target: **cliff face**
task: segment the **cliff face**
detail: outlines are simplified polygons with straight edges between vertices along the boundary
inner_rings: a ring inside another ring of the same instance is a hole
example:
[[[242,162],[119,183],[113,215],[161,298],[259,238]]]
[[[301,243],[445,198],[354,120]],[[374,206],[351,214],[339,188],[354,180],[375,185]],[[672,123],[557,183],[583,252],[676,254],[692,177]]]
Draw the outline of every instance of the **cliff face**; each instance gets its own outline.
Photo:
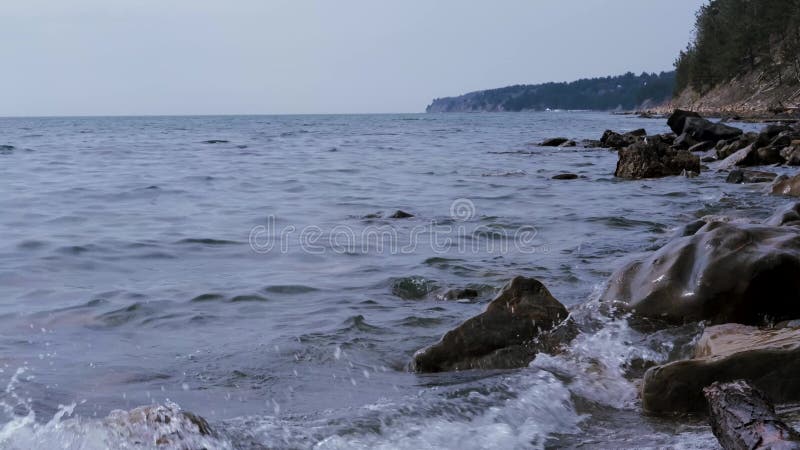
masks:
[[[674,89],[675,72],[663,72],[659,74],[650,74],[644,73],[638,76],[631,73],[619,76],[587,79],[583,79],[567,83],[547,83],[535,85],[518,85],[489,90],[472,92],[461,96],[436,99],[426,108],[426,112],[468,112],[485,111],[492,112],[558,109],[569,110],[626,110],[646,108],[662,104],[669,100]]]
[[[685,89],[672,100],[669,107],[691,110],[706,114],[733,114],[745,116],[756,116],[777,113],[786,113],[795,114],[800,112],[800,79],[793,79],[796,75],[793,70],[787,70],[780,74],[770,73],[764,70],[753,70],[735,77],[729,81],[718,84],[705,93],[701,94],[695,89],[690,87]]]

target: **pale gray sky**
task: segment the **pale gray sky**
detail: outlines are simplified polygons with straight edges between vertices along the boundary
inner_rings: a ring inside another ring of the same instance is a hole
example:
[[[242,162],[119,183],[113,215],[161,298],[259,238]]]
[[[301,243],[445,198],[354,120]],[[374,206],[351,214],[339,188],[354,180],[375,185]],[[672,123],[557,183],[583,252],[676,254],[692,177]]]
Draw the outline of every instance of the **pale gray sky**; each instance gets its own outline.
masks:
[[[677,54],[689,40],[696,11],[705,0],[408,0],[396,1],[366,0],[0,0],[0,115],[74,115],[419,112],[434,98],[487,88],[635,72],[670,70]]]

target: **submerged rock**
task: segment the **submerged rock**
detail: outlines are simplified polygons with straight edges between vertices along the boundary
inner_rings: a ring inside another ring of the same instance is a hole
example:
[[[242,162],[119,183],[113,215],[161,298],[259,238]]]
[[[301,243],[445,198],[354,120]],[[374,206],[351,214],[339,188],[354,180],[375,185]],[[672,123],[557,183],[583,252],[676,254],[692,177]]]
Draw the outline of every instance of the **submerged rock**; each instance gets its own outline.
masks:
[[[778,175],[774,173],[761,171],[742,169],[737,169],[730,172],[726,179],[726,183],[734,183],[738,184],[745,183],[761,183],[773,181]]]
[[[705,223],[692,234],[674,239],[647,257],[631,262],[613,274],[600,300],[607,302],[614,302],[638,316],[678,324],[703,320],[713,323],[736,322],[746,324],[759,324],[766,320],[782,320],[800,318],[800,230],[794,228],[719,222]]]
[[[229,143],[229,141],[227,140],[216,139],[213,139],[209,140],[203,141],[203,143],[208,144],[214,144]]]
[[[570,180],[577,179],[578,175],[577,174],[569,173],[564,173],[553,176],[552,179],[557,180]]]
[[[469,288],[462,288],[464,289],[454,288],[456,289],[451,289],[445,292],[438,297],[442,300],[452,300],[473,299],[479,297],[480,295],[479,291],[475,289]]]
[[[388,217],[394,219],[409,218],[414,217],[414,215],[410,213],[401,210],[397,210],[394,214]]]
[[[430,293],[438,289],[436,282],[420,276],[412,276],[393,280],[391,288],[392,294],[407,300],[412,300],[423,299]]]
[[[518,276],[511,280],[488,306],[484,312],[466,321],[443,336],[439,342],[419,351],[414,356],[410,367],[417,372],[438,372],[454,370],[511,368],[522,367],[530,363],[538,352],[551,350],[559,345],[567,336],[571,329],[565,321],[569,315],[566,308],[554,298],[542,283],[535,279]]]
[[[540,146],[551,147],[556,147],[561,145],[569,141],[569,138],[558,137],[557,138],[553,138],[547,139],[539,144]]]
[[[800,400],[800,384],[797,379],[800,372],[800,328],[764,329],[735,324],[726,324],[707,328],[697,344],[694,358],[670,363],[648,369],[644,377],[642,387],[642,405],[644,410],[653,413],[675,413],[698,412],[706,409],[706,402],[703,396],[703,389],[713,383],[746,379],[780,403]]]
[[[699,157],[687,151],[670,148],[667,144],[656,138],[646,137],[641,141],[619,151],[619,157],[614,176],[631,179],[653,178],[676,175],[680,175],[684,172],[701,172]]]
[[[159,446],[166,446],[170,448],[195,449],[213,448],[214,442],[207,438],[217,435],[205,419],[192,413],[183,411],[175,404],[168,403],[164,405],[155,405],[138,407],[129,411],[118,410],[112,411],[105,420],[107,424],[136,445]]]

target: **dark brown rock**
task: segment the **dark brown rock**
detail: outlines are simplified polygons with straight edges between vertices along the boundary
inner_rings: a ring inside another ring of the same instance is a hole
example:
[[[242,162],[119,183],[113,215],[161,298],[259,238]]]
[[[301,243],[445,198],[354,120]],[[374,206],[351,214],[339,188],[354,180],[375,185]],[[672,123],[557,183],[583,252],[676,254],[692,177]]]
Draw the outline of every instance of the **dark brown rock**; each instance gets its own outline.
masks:
[[[537,280],[518,276],[511,280],[488,306],[486,311],[466,321],[443,336],[439,342],[419,351],[414,355],[411,367],[415,372],[438,372],[454,370],[512,368],[526,366],[539,351],[551,349],[559,341],[557,337],[568,315],[566,308],[554,298],[542,283]]]
[[[800,449],[800,435],[779,418],[769,397],[746,381],[738,380],[733,382],[723,383],[716,382],[704,389],[704,394],[709,406],[710,425],[721,446],[726,450],[764,450],[771,449],[796,450]]]
[[[469,288],[465,288],[461,289],[450,289],[440,296],[441,300],[452,300],[473,299],[479,297],[480,294],[477,290]]]
[[[786,205],[778,210],[769,218],[764,223],[765,225],[774,226],[783,226],[787,225],[791,226],[796,225],[800,225],[800,202]]]
[[[633,261],[615,272],[601,298],[603,302],[614,302],[623,308],[633,311],[637,316],[678,324],[703,320],[713,323],[736,322],[746,324],[758,324],[768,320],[782,320],[800,318],[800,231],[792,227],[776,227],[752,224],[708,222],[690,235],[676,238],[645,258]]]
[[[706,142],[701,142],[687,149],[691,152],[703,152],[711,149],[715,147],[715,144],[711,141],[704,141]]]
[[[800,196],[800,174],[790,177],[783,175],[775,179],[775,181],[771,187],[769,192],[773,195]]]
[[[739,184],[740,183],[761,183],[773,181],[777,176],[775,173],[744,169],[736,169],[731,171],[726,179],[726,182]]]
[[[697,118],[701,117],[698,113],[679,109],[675,109],[669,117],[667,121],[667,124],[672,130],[676,135],[680,135],[683,131],[685,124],[686,118],[693,117]]]
[[[743,134],[743,130],[720,123],[714,123],[706,119],[697,117],[689,117],[685,119],[683,131],[681,132],[690,135],[696,142],[711,141],[715,144],[721,140],[733,139]]]
[[[625,133],[618,133],[611,130],[606,130],[600,140],[601,145],[607,148],[620,149],[638,142],[644,138],[646,134],[646,132],[643,128]]]
[[[562,173],[564,174],[559,174],[552,177],[552,179],[557,180],[570,180],[577,179],[578,175],[577,174],[569,173]]]
[[[414,217],[414,215],[410,213],[401,210],[397,210],[394,214],[388,217],[394,219],[409,218]]]
[[[614,176],[631,179],[654,178],[675,175],[679,175],[685,171],[700,173],[700,158],[684,150],[676,150],[659,140],[647,137],[640,141],[619,151],[619,157]]]
[[[559,146],[569,141],[569,139],[567,138],[559,137],[557,138],[553,138],[547,139],[539,144],[541,146],[550,147],[554,147]]]
[[[676,413],[699,412],[705,410],[706,405],[702,389],[716,382],[724,382],[742,379],[750,380],[753,384],[779,402],[800,401],[800,330],[795,328],[763,329],[734,324],[707,327],[697,346],[694,358],[670,363],[648,369],[642,382],[642,407],[650,413]]]

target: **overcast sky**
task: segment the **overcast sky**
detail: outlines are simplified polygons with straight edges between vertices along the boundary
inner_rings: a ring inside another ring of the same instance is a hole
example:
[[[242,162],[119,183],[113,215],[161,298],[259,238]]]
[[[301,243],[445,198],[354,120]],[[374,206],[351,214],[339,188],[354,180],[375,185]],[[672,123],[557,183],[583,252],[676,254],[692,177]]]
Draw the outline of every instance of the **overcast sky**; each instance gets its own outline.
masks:
[[[670,70],[677,54],[689,41],[696,11],[704,0],[401,0],[0,0],[0,115],[75,115],[420,112],[433,99],[487,88],[635,72]]]

